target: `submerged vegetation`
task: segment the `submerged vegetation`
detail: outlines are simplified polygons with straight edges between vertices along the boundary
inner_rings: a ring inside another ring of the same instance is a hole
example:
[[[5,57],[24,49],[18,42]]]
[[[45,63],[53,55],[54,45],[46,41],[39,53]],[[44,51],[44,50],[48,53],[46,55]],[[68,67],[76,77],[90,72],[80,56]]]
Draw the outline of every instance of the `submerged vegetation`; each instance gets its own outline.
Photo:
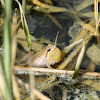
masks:
[[[100,98],[100,89],[97,87],[100,87],[100,56],[99,58],[100,52],[100,34],[99,30],[100,24],[99,9],[98,5],[100,2],[100,0],[81,0],[77,1],[67,0],[56,1],[50,0],[23,0],[19,2],[18,0],[13,1],[9,0],[1,0],[1,5],[2,9],[0,21],[0,42],[1,40],[0,49],[0,99],[13,100],[11,99],[20,100],[22,99],[27,100],[31,99],[32,100],[38,99],[45,100],[74,100],[78,99],[85,100],[83,99],[92,100],[92,99],[99,100]],[[70,41],[69,37],[73,38]],[[59,36],[57,35],[59,31]],[[58,42],[51,41],[54,40]],[[94,6],[94,11],[93,9]],[[91,10],[92,7],[92,12]]]

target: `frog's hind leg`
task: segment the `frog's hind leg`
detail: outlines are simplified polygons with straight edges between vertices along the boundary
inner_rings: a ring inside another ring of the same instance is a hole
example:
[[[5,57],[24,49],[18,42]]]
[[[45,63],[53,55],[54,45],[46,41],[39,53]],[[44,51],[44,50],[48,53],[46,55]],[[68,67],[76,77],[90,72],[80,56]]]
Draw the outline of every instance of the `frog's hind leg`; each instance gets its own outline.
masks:
[[[34,54],[35,53],[31,52],[25,55],[21,58],[21,61],[23,61],[27,60],[30,56]]]

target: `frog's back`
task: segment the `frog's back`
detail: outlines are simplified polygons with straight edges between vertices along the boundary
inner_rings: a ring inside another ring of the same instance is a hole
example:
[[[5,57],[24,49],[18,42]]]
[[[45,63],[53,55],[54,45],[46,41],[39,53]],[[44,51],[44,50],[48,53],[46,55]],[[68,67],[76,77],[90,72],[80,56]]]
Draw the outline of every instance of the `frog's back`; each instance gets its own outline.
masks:
[[[34,59],[31,57],[28,58],[28,65],[32,67],[45,67],[46,65],[46,61],[45,56],[39,56],[41,57],[36,57],[38,58]]]

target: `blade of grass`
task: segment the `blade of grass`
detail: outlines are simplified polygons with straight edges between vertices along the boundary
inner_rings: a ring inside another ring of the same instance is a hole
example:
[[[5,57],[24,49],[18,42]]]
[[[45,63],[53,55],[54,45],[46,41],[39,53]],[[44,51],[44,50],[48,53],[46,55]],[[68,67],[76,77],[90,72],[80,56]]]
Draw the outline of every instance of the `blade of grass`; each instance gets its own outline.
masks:
[[[19,1],[18,0],[14,0],[18,3],[20,9],[21,17],[22,25],[25,32],[26,37],[28,45],[30,51],[33,51],[32,44],[31,36],[30,35],[28,27],[25,16],[24,15],[24,11],[23,13],[22,7]]]
[[[86,45],[85,47],[85,42],[84,45],[82,48],[78,58],[77,61],[75,68],[75,70],[74,74],[72,78],[74,79],[78,77],[78,74],[82,60],[84,55]]]
[[[7,84],[6,80],[3,69],[3,59],[1,53],[0,55],[0,89],[2,93],[3,97],[2,100],[3,100],[3,98],[6,100],[11,100],[12,97],[11,97]]]
[[[25,14],[26,10],[26,0],[22,0],[22,5],[23,11]]]
[[[12,0],[5,0],[5,11],[4,26],[4,69],[6,77],[9,90],[11,95],[12,95],[12,89],[11,74],[11,30],[10,26],[11,18],[11,6]]]

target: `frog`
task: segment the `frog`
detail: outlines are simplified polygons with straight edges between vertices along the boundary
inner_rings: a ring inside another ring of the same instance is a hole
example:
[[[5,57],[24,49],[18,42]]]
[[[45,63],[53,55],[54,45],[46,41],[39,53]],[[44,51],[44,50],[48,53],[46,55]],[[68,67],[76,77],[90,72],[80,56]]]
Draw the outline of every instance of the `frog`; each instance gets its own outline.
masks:
[[[54,64],[59,62],[61,58],[61,51],[56,45],[48,44],[45,48],[39,51],[34,54],[31,52],[27,55],[27,64],[32,67],[46,67],[47,65],[48,68],[52,68],[51,65],[55,65]]]

